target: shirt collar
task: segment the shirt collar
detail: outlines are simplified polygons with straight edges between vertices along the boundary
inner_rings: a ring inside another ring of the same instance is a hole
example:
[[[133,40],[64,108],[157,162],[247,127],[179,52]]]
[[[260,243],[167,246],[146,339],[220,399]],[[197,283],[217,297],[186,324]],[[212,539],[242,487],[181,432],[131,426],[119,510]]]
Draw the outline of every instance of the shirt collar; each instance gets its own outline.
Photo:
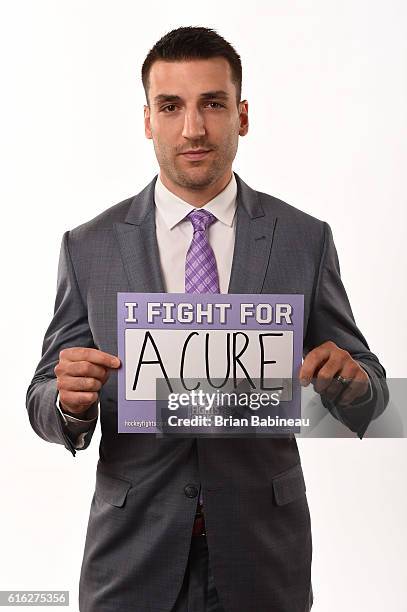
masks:
[[[196,207],[183,200],[171,192],[162,182],[159,174],[155,186],[155,204],[162,216],[164,222],[170,230],[187,216],[191,211],[196,209]],[[233,222],[236,206],[237,184],[233,171],[231,179],[225,188],[216,196],[201,208],[209,211],[221,222],[231,227]]]

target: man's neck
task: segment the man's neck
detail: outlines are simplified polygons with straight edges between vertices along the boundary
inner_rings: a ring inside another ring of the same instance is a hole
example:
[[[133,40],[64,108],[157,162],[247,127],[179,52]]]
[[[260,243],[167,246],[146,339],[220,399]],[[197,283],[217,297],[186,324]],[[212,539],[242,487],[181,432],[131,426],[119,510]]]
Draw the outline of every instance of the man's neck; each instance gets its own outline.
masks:
[[[170,181],[161,171],[160,174],[160,179],[164,186],[175,195],[195,207],[202,207],[217,196],[217,195],[223,191],[230,181],[232,177],[232,172],[231,170],[214,183],[206,188],[193,190],[186,187],[183,187]]]

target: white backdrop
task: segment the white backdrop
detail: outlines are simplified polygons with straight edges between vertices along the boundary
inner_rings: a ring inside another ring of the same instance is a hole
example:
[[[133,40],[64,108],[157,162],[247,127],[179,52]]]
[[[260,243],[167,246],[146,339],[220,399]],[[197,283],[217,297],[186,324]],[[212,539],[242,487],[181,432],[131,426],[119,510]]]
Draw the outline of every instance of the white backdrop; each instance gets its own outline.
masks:
[[[272,194],[330,223],[333,230],[343,277],[357,322],[391,377],[403,377],[406,372],[407,317],[405,280],[407,124],[407,5],[401,0],[323,0],[304,2],[251,1],[249,5],[208,1],[202,4],[182,1],[147,5],[129,0],[10,0],[1,4],[0,26],[1,96],[1,206],[2,318],[3,385],[1,445],[0,589],[70,589],[72,611],[77,611],[77,588],[100,436],[98,427],[90,448],[74,457],[61,446],[46,444],[30,428],[25,408],[25,393],[39,358],[43,336],[52,314],[61,234],[123,199],[140,191],[158,170],[151,142],[144,139],[140,67],[149,48],[168,30],[181,25],[211,26],[238,48],[243,64],[243,98],[249,99],[250,132],[240,143],[234,168],[250,186]],[[406,440],[306,440],[299,441],[313,526],[315,612],[403,612],[407,609]]]

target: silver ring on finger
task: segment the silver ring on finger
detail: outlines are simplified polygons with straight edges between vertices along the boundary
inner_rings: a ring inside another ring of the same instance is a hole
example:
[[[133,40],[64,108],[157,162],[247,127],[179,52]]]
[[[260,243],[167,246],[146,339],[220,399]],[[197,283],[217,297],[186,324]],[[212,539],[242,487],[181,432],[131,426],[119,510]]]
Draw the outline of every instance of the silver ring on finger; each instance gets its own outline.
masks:
[[[344,386],[348,386],[352,381],[352,378],[347,378],[343,377],[340,375],[336,375],[334,378],[340,383]]]

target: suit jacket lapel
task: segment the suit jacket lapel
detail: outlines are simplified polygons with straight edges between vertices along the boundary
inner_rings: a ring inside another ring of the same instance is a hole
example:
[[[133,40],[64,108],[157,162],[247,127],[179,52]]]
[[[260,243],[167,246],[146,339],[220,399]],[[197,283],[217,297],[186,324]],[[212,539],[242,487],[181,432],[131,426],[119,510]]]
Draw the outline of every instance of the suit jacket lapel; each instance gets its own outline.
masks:
[[[237,184],[236,236],[230,282],[228,293],[261,293],[263,287],[271,252],[277,218],[269,212],[266,214],[261,202],[258,192],[252,189],[235,173]]]
[[[159,293],[165,291],[161,270],[155,225],[155,213],[154,192],[156,177],[137,195],[133,198],[124,223],[115,223],[115,230],[125,271],[129,282],[129,291],[144,293]]]

